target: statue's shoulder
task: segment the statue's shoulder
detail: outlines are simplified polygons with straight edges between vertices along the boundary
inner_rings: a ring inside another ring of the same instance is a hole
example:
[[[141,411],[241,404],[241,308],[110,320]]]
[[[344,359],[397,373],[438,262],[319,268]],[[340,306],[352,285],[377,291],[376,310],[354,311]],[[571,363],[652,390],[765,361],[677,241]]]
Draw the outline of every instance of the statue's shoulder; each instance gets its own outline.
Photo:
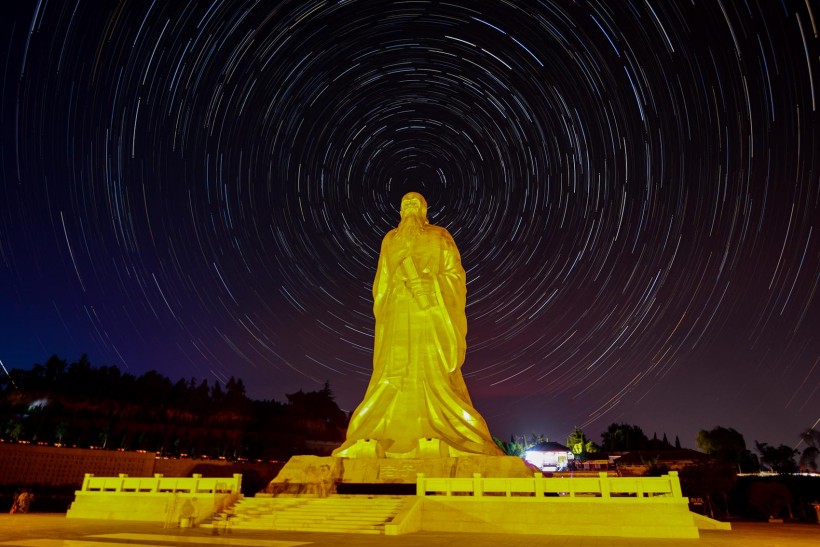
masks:
[[[382,246],[383,248],[390,245],[394,238],[398,232],[398,228],[393,228],[385,234],[382,240]]]
[[[453,238],[447,229],[443,227],[435,225],[430,224],[425,228],[430,231],[434,234],[440,238],[445,240],[450,243],[454,243]]]

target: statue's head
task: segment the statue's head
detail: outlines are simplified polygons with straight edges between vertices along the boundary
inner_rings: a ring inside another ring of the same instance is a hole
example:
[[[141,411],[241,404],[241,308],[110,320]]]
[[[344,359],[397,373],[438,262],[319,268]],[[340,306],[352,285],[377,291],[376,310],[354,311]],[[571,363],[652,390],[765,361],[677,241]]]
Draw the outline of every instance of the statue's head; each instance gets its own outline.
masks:
[[[416,192],[409,192],[402,197],[400,211],[402,218],[404,218],[407,214],[412,212],[419,215],[424,222],[427,222],[427,203],[424,197],[420,194]]]

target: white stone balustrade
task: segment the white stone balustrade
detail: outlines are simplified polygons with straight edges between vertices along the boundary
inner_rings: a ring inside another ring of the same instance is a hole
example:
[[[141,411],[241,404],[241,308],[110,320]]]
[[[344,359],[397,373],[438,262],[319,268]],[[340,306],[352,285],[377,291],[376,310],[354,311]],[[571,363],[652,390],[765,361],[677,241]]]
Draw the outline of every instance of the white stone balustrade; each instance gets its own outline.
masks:
[[[130,477],[126,474],[121,474],[116,477],[96,477],[92,474],[86,472],[80,492],[109,493],[114,492],[129,493],[175,493],[198,494],[236,494],[240,492],[242,474],[235,474],[230,478],[203,478],[201,474],[195,474],[191,477],[165,477],[161,474],[156,474],[152,477]]]
[[[599,477],[546,478],[538,472],[531,478],[485,478],[476,472],[472,478],[450,478],[426,477],[421,473],[417,474],[417,496],[447,496],[498,497],[528,497],[546,500],[581,497],[589,501],[599,500],[603,501],[612,500],[622,501],[630,499],[648,501],[658,498],[671,498],[683,500],[678,474],[675,470],[666,475],[657,477],[608,477],[606,473],[599,473]]]

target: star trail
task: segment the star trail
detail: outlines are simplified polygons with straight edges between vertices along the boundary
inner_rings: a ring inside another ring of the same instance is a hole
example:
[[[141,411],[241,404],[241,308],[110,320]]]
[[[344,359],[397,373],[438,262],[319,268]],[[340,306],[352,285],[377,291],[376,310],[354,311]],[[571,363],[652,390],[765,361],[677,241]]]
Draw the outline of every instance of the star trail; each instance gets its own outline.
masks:
[[[412,190],[427,197],[431,222],[446,227],[456,239],[468,277],[468,352],[463,371],[475,405],[497,437],[536,431],[561,442],[576,424],[595,440],[612,421],[636,423],[648,434],[665,432],[694,448],[697,430],[732,426],[752,440],[796,445],[798,433],[820,419],[820,124],[818,120],[820,81],[819,5],[812,0],[433,1],[429,0],[143,1],[15,1],[1,21],[0,183],[0,360],[5,368],[26,368],[55,354],[73,361],[86,351],[93,365],[114,364],[135,374],[155,369],[171,378],[245,379],[251,397],[283,399],[285,392],[317,389],[329,381],[343,409],[355,409],[370,377],[373,337],[371,286],[382,235],[398,223],[399,197]]]

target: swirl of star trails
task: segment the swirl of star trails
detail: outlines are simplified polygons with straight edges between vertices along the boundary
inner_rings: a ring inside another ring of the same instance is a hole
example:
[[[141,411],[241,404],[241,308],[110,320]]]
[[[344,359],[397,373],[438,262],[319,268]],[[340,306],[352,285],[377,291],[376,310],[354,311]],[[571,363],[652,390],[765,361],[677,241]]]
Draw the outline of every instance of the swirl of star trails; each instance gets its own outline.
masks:
[[[516,400],[531,414],[549,406],[564,427],[663,405],[681,375],[708,378],[707,386],[726,385],[737,360],[751,376],[736,388],[741,395],[760,399],[766,385],[779,412],[809,412],[818,384],[817,287],[820,276],[817,94],[820,44],[813,5],[802,1],[666,3],[646,0],[505,2],[347,0],[167,2],[132,0],[102,6],[76,1],[15,6],[3,28],[8,54],[2,91],[3,187],[0,262],[10,278],[8,300],[22,304],[30,293],[66,338],[112,361],[216,377],[255,375],[260,394],[330,380],[346,407],[354,405],[369,376],[373,339],[371,286],[382,235],[397,224],[398,201],[406,191],[419,191],[428,199],[430,220],[452,231],[468,275],[468,355],[464,371],[476,400]],[[783,365],[790,373],[762,381]]]

